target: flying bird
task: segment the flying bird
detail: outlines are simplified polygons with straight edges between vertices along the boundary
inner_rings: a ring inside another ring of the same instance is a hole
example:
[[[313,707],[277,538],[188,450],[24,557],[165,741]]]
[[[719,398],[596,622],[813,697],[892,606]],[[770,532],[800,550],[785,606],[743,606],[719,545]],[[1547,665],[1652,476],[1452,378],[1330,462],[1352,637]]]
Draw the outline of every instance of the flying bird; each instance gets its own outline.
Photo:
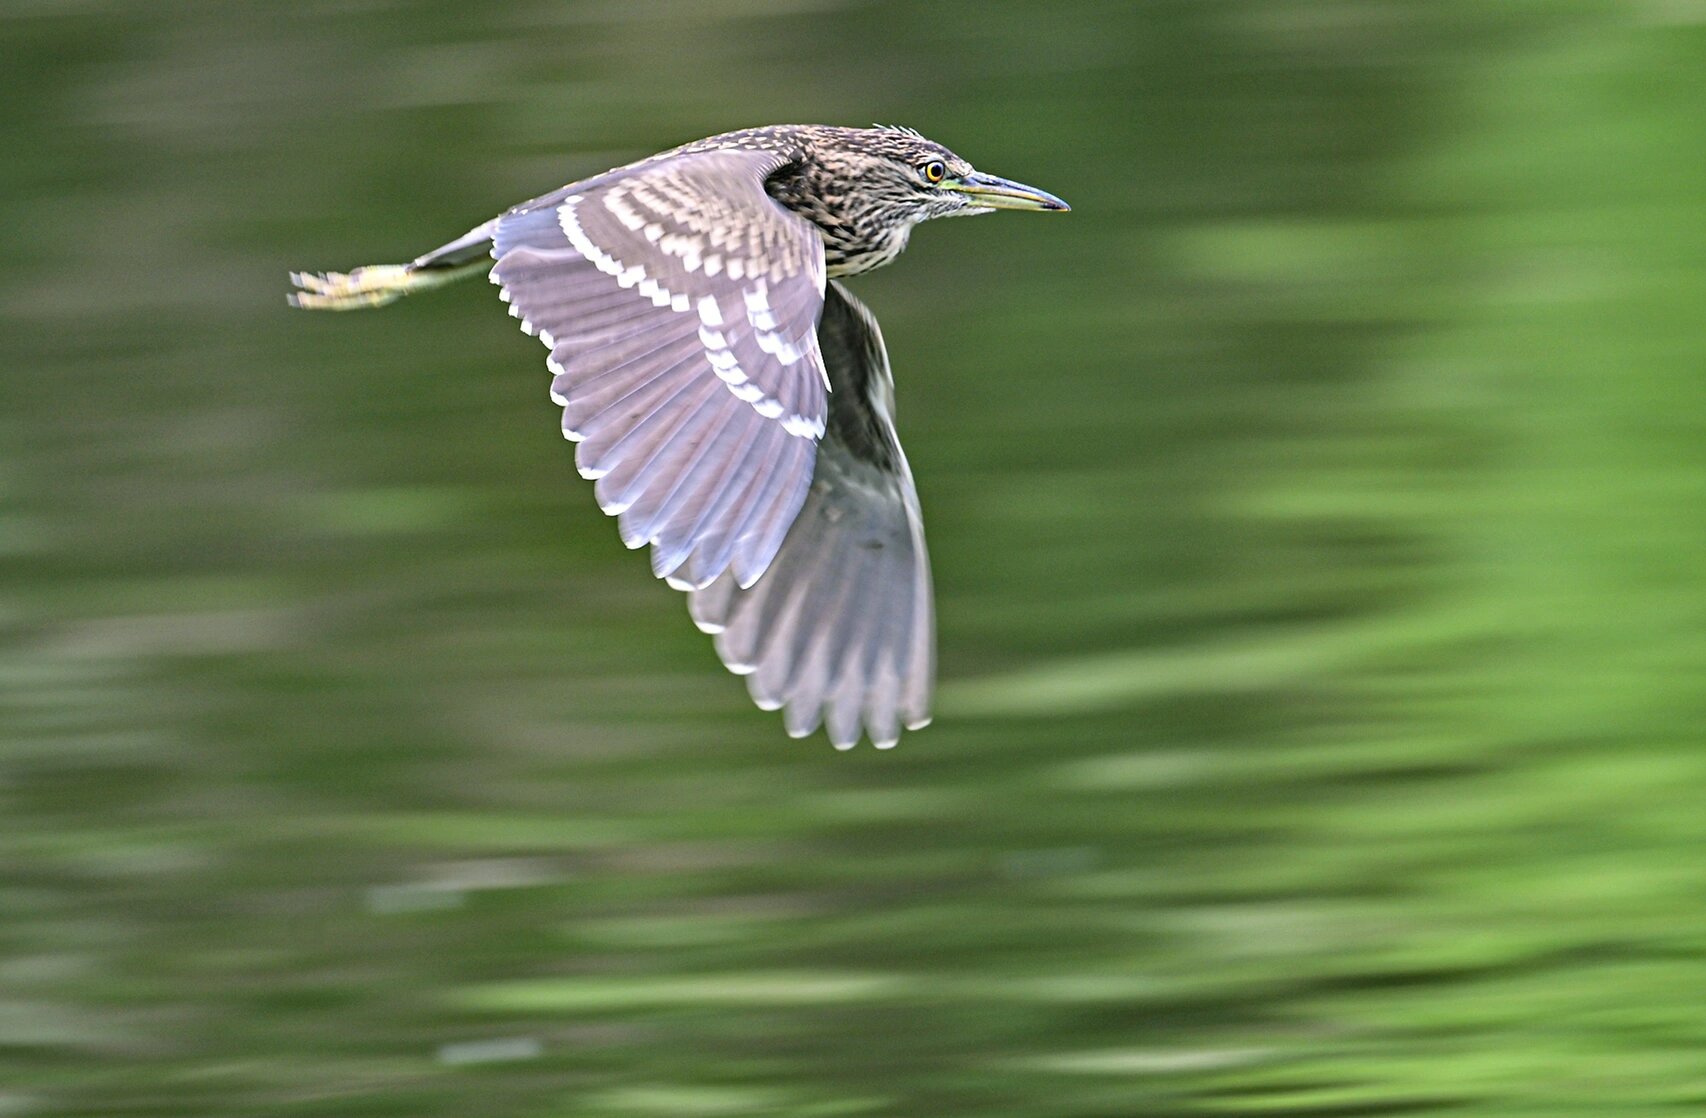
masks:
[[[850,749],[864,734],[879,749],[929,722],[935,658],[932,586],[916,490],[895,433],[892,374],[876,319],[839,281],[884,266],[903,252],[914,225],[929,219],[998,210],[1066,211],[1067,204],[1044,191],[985,173],[912,129],[782,125],[739,130],[700,140],[565,186],[519,205],[407,264],[366,266],[347,273],[292,273],[291,305],[314,310],[364,309],[486,270],[525,332],[543,341],[564,435],[577,443],[576,463],[631,549],[650,545],[653,572],[688,595],[691,615],[763,710],[782,709],[789,734],[804,737],[823,725],[834,746]]]

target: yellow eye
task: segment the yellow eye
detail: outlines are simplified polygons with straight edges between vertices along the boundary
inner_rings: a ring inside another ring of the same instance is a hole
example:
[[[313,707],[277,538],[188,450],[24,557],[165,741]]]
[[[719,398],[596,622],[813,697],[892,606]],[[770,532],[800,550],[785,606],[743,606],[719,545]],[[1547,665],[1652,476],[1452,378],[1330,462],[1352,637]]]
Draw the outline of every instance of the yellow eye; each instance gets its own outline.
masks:
[[[933,160],[922,165],[920,172],[924,179],[931,184],[938,184],[945,178],[947,171],[945,163],[939,160]]]

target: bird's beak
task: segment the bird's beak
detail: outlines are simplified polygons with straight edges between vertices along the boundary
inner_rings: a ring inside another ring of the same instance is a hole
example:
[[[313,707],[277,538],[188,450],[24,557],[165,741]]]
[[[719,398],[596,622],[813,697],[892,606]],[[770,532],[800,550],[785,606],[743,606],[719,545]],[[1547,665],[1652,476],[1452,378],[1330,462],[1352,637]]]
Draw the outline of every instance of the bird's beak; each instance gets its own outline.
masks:
[[[944,187],[965,194],[974,205],[987,208],[1035,211],[1068,211],[1071,207],[1061,199],[1040,189],[988,174],[974,172],[955,181],[944,183]]]

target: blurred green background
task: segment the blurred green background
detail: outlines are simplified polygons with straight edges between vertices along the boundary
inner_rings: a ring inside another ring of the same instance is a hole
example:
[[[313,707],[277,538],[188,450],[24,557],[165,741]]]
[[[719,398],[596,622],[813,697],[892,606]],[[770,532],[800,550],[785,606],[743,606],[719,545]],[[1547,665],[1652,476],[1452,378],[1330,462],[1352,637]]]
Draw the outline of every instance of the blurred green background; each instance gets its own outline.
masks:
[[[0,626],[0,1115],[675,1116],[1696,1115],[1706,1109],[1706,396],[1706,4],[1696,0],[1153,0],[1149,2],[362,2],[11,0],[0,4]],[[410,258],[528,195],[676,143],[740,125],[796,121],[911,123],[981,165],[1069,198],[1072,216],[1003,215],[924,227],[898,266],[854,283],[884,321],[936,567],[943,681],[936,724],[889,755],[786,739],[597,510],[559,435],[539,351],[478,282],[365,316],[306,316],[284,308],[285,271]]]

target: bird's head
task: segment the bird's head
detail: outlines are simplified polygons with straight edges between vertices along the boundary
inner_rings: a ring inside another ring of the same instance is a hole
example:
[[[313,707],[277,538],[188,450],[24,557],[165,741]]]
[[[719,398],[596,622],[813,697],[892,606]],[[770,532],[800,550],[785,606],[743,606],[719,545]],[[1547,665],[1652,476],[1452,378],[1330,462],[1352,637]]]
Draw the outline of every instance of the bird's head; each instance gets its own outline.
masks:
[[[1057,196],[1027,185],[981,172],[954,152],[906,127],[877,127],[843,130],[843,142],[822,153],[828,159],[842,163],[852,191],[862,195],[894,218],[912,224],[933,218],[990,212],[997,209],[1065,211],[1071,208]]]
[[[811,127],[808,132],[810,190],[799,197],[796,206],[824,226],[854,227],[872,234],[882,231],[900,233],[925,219],[1004,210],[1067,211],[1068,204],[1043,190],[978,171],[956,153],[909,128],[877,127],[866,129]]]
[[[1070,209],[1064,201],[1042,190],[980,172],[953,152],[910,129],[887,127],[862,129],[810,125],[785,127],[799,146],[800,158],[766,180],[766,190],[778,203],[811,221],[822,232],[828,276],[859,274],[888,263],[904,250],[913,226],[927,219],[1005,209],[1061,212]]]

